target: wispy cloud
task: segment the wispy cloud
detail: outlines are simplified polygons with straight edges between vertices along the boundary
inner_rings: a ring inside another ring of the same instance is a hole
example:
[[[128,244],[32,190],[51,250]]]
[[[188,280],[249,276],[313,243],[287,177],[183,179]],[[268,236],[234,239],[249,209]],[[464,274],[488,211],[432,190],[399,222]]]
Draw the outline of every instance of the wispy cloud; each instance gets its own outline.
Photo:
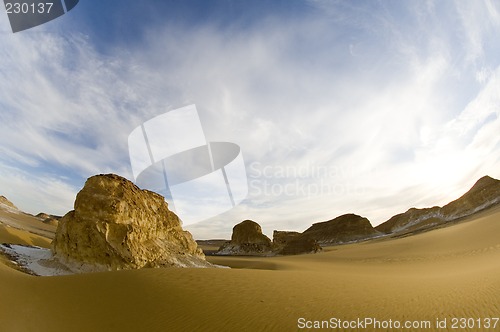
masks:
[[[17,207],[23,211],[35,214],[42,212],[49,212],[54,214],[63,215],[71,209],[76,196],[75,188],[67,183],[73,181],[61,176],[52,176],[48,175],[42,176],[38,176],[24,171],[18,167],[13,167],[0,162],[0,187],[2,194],[8,197]]]
[[[285,20],[276,13],[247,25],[222,28],[209,22],[187,28],[171,22],[147,27],[139,44],[111,47],[105,55],[94,47],[96,35],[49,33],[2,34],[0,74],[0,161],[15,181],[0,180],[0,185],[20,189],[25,206],[32,206],[40,197],[30,197],[28,189],[43,185],[47,210],[67,206],[85,178],[96,173],[113,172],[132,178],[127,149],[127,136],[138,125],[161,113],[193,103],[197,105],[207,138],[212,141],[229,141],[240,145],[249,173],[250,195],[243,204],[220,216],[189,227],[197,237],[216,237],[227,234],[235,223],[247,218],[261,222],[268,233],[275,229],[304,229],[313,222],[329,219],[346,212],[360,213],[377,224],[417,203],[421,206],[445,203],[463,192],[484,173],[498,177],[499,77],[499,49],[492,45],[500,29],[498,7],[494,2],[445,4],[431,1],[390,7],[382,5],[311,1],[311,10]],[[280,169],[292,172],[281,176]]]

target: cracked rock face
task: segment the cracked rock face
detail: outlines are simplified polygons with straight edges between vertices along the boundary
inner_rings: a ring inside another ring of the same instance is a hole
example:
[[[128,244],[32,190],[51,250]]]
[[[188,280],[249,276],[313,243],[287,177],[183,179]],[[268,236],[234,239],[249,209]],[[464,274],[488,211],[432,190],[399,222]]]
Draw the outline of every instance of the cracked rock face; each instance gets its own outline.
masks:
[[[206,267],[211,266],[189,232],[183,230],[179,218],[169,210],[167,204],[161,195],[146,190],[142,190],[126,179],[113,174],[93,176],[87,180],[84,187],[77,195],[73,210],[66,214],[59,222],[52,248],[55,257],[72,269],[94,271],[128,269],[135,269],[149,267]]]

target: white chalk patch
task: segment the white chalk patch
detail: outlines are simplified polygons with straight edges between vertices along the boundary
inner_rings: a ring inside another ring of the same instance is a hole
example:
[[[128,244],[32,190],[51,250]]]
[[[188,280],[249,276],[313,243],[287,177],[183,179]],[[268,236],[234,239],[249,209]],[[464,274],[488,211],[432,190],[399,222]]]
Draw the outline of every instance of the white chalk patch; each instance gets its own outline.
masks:
[[[52,276],[73,274],[66,267],[55,260],[50,249],[43,248],[35,246],[26,246],[10,244],[0,244],[0,251],[5,253],[13,263],[17,265],[31,274],[39,276]]]

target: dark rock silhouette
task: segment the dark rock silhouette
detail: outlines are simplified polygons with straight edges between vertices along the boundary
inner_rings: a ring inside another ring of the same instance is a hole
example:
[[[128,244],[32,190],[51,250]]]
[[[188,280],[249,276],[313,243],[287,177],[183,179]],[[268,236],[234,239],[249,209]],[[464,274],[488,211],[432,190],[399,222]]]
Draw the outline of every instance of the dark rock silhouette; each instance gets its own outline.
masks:
[[[303,237],[315,240],[320,244],[325,245],[346,243],[364,240],[379,236],[382,234],[375,230],[368,219],[354,214],[346,214],[328,221],[316,223],[303,232]]]

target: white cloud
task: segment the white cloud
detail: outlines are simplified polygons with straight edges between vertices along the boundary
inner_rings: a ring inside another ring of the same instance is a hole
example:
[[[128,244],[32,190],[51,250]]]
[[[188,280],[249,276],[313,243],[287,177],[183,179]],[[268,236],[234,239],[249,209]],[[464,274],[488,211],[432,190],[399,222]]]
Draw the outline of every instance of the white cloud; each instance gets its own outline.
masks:
[[[466,38],[464,48],[467,55],[467,60],[474,62],[480,62],[485,53],[485,49],[490,47],[488,44],[495,41],[498,36],[498,29],[500,26],[500,9],[497,3],[488,0],[483,2],[455,1],[457,12],[462,25],[463,33]]]
[[[71,209],[76,196],[75,188],[67,183],[64,178],[54,177],[46,177],[40,178],[22,170],[0,163],[0,189],[3,195],[13,202],[20,210],[33,214],[37,214],[42,212],[59,215],[63,215]]]
[[[127,110],[123,109],[125,103],[134,104],[134,95],[129,93],[121,75],[124,64],[119,66],[95,53],[84,38],[77,36],[62,38],[55,34],[35,34],[4,36],[1,53],[3,60],[0,74],[3,83],[0,92],[2,103],[2,149],[12,156],[23,156],[17,161],[21,163],[27,158],[36,159],[54,162],[87,174],[102,171],[111,164],[122,171],[127,168],[117,166],[124,161],[123,153],[126,147],[126,134],[136,111],[133,106]]]
[[[416,4],[411,9],[365,8],[347,3],[332,4],[314,1],[323,10],[284,22],[277,17],[267,19],[245,29],[223,30],[207,25],[181,30],[171,24],[151,28],[139,45],[125,49],[115,49],[105,56],[94,49],[92,37],[54,33],[0,34],[2,42],[0,72],[0,149],[4,163],[10,165],[9,174],[20,174],[12,185],[21,188],[25,202],[33,203],[39,198],[29,198],[29,188],[44,186],[47,195],[67,207],[77,188],[47,185],[66,181],[53,175],[43,167],[68,168],[83,178],[101,172],[114,172],[131,178],[127,147],[127,135],[141,123],[166,111],[196,103],[207,139],[214,141],[227,141],[239,144],[248,166],[256,162],[264,166],[324,168],[342,170],[338,175],[260,178],[246,202],[233,210],[199,225],[188,225],[198,237],[217,237],[228,232],[236,222],[249,218],[262,223],[264,228],[303,230],[313,222],[330,219],[342,213],[360,213],[377,224],[415,204],[429,205],[445,203],[463,191],[481,175],[500,176],[498,170],[498,68],[499,63],[487,58],[491,49],[485,45],[498,30],[498,10],[492,2],[484,7],[459,3],[456,8],[443,8],[432,3]],[[258,194],[255,190],[274,185],[277,190],[288,188],[289,194]],[[464,26],[458,29],[452,24],[456,12]],[[322,185],[329,189],[322,195],[313,190]],[[35,169],[37,173],[28,178],[24,169]],[[483,24],[485,10],[490,21]]]

